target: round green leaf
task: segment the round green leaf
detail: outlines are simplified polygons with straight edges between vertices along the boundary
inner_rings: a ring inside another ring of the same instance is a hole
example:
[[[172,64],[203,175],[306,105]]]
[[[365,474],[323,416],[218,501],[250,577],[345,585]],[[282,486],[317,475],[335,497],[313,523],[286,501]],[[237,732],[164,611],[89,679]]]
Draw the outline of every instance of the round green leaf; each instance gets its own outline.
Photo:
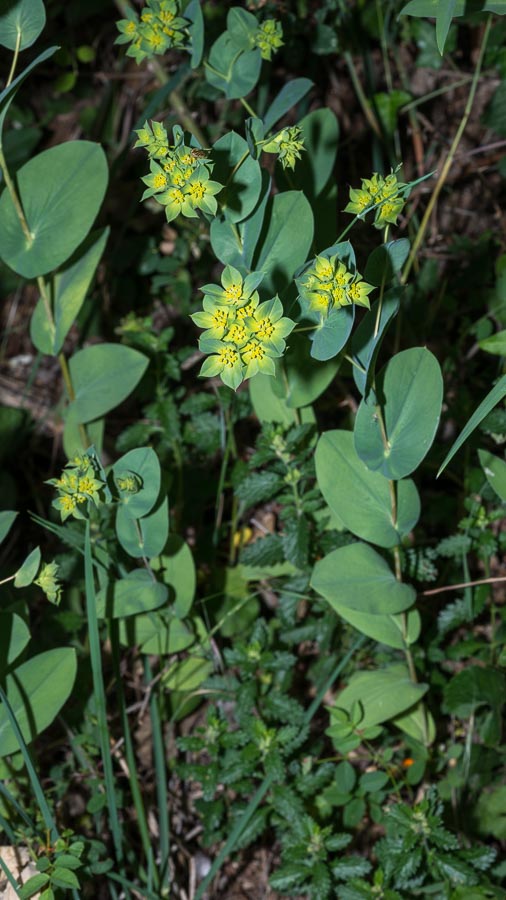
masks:
[[[0,669],[12,663],[20,655],[30,640],[30,633],[28,628],[23,619],[19,616],[13,613],[7,612],[0,612]]]
[[[20,199],[31,236],[28,241],[24,233],[8,191],[4,190],[0,198],[0,228],[2,235],[0,254],[4,262],[24,278],[34,278],[53,270],[66,261],[87,235],[98,212],[104,196],[108,178],[106,157],[100,145],[87,141],[70,141],[45,151],[26,163],[16,174]]]
[[[402,650],[414,643],[418,639],[421,628],[421,620],[418,611],[414,609],[406,613],[406,640],[403,636],[403,615],[374,615],[357,611],[333,600],[332,606],[337,614],[360,632],[381,644]]]
[[[41,653],[19,666],[6,680],[6,693],[25,741],[29,743],[51,723],[71,693],[76,675],[76,659],[75,650],[71,648],[58,648]],[[19,748],[18,743],[10,724],[5,706],[0,705],[0,757],[16,752]]]
[[[180,652],[190,646],[195,640],[193,633],[184,622],[167,611],[142,614],[120,622],[120,638],[123,644],[130,646],[139,646],[143,653],[157,655],[170,655]]]
[[[0,542],[2,542],[8,534],[19,512],[7,510],[0,511]]]
[[[345,345],[351,333],[355,315],[355,305],[332,310],[327,318],[323,320],[311,334],[311,355],[314,359],[325,361],[335,357]]]
[[[443,381],[439,364],[433,354],[425,348],[412,348],[395,355],[381,372],[374,390],[360,403],[355,424],[355,447],[359,456],[371,471],[380,471],[387,479],[396,480],[402,478],[415,470],[426,455],[434,439],[439,421],[443,394]],[[387,443],[385,448],[381,430],[376,397],[380,398],[384,418]]]
[[[420,514],[420,501],[416,487],[411,480],[400,481],[397,485],[397,507],[398,517],[396,527],[392,521],[390,492],[388,483],[383,476],[368,469],[357,455],[354,446],[352,432],[335,430],[325,433],[321,436],[317,446],[315,458],[318,484],[327,503],[348,529],[359,537],[383,547],[392,547],[400,543],[403,535],[408,534],[416,524]]]
[[[36,547],[27,557],[17,572],[14,581],[14,586],[17,588],[21,588],[30,585],[36,576],[39,569],[41,558],[41,554],[40,547]]]
[[[149,559],[162,553],[168,536],[169,523],[168,514],[168,501],[165,496],[150,513],[139,519],[133,519],[125,507],[119,507],[116,519],[116,533],[121,544],[128,554],[134,558],[145,557]]]
[[[116,479],[131,473],[135,474],[140,480],[139,490],[135,492],[121,492],[121,504],[118,510],[118,514],[122,512],[131,519],[139,519],[151,511],[157,500],[160,492],[161,478],[161,470],[158,458],[154,450],[150,446],[129,451],[112,465],[112,473]]]
[[[259,163],[249,155],[247,142],[240,136],[234,132],[229,132],[217,141],[213,147],[213,158],[215,165],[213,172],[213,179],[225,185],[223,189],[218,196],[220,206],[227,219],[232,222],[238,222],[246,218],[253,210],[258,200],[262,186],[262,175]],[[237,165],[237,170],[231,179],[231,174]]]
[[[494,455],[487,451],[479,450],[478,452],[480,463],[488,482],[500,499],[506,502],[506,461]]]
[[[23,50],[31,46],[36,40],[42,31],[47,20],[43,0],[5,0],[0,0],[0,44],[13,52],[16,48]]]
[[[411,586],[398,581],[386,561],[370,546],[359,541],[334,550],[315,564],[311,580],[311,586],[334,606],[334,602],[362,613],[377,615],[400,613],[411,607],[417,596]]]
[[[150,573],[145,569],[135,569],[124,578],[115,582],[106,589],[101,589],[97,595],[96,601],[97,607],[97,617],[102,618],[122,618],[151,610],[159,607],[167,601],[168,593],[167,587],[163,584],[154,580]]]
[[[314,231],[313,213],[309,202],[301,191],[286,191],[272,197],[268,203],[265,218],[268,225],[256,250],[255,269],[266,273],[261,287],[269,292],[281,294],[289,285],[295,272],[306,259],[312,243]]]
[[[159,571],[165,585],[170,586],[170,601],[174,604],[172,608],[175,614],[181,618],[187,615],[193,603],[196,585],[196,575],[195,566],[190,548],[179,535],[170,535],[164,550],[164,554],[152,563],[153,571]]]
[[[148,366],[149,359],[138,351],[126,346],[118,344],[102,343],[87,347],[77,352],[69,361],[69,365],[75,398],[69,405],[67,414],[70,421],[84,423],[99,418],[122,402],[134,390]]]
[[[305,335],[296,335],[290,338],[290,345],[282,360],[278,362],[276,367],[275,392],[279,393],[284,392],[286,397],[286,403],[289,408],[305,407],[314,402],[328,387],[338,371],[340,364],[340,359],[336,357],[323,362],[314,360],[310,354],[311,345]]]
[[[361,671],[352,676],[348,685],[336,698],[335,706],[350,712],[354,704],[360,703],[364,714],[359,723],[359,728],[364,729],[388,721],[416,704],[428,689],[428,685],[415,683],[410,680],[407,668],[402,664],[395,664],[381,670],[369,671]]]

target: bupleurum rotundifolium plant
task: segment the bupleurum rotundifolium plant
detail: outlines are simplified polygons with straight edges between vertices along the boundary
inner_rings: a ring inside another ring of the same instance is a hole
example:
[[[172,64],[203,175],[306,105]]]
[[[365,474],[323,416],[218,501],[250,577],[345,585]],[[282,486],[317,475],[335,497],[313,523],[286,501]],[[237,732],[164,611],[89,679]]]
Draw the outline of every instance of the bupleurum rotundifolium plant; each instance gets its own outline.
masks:
[[[260,372],[271,375],[275,374],[275,359],[282,356],[286,347],[285,339],[295,327],[295,322],[284,316],[282,303],[277,296],[261,303],[256,289],[263,277],[262,272],[252,272],[244,279],[239,271],[231,266],[226,266],[221,277],[221,286],[212,284],[205,285],[201,289],[204,294],[203,311],[195,313],[192,317],[194,323],[205,330],[199,341],[199,349],[209,355],[203,364],[199,375],[209,377],[219,375],[224,383],[235,390],[244,380]]]
[[[317,256],[296,282],[299,290],[299,298],[303,313],[310,318],[317,316],[320,320],[327,318],[332,309],[337,309],[355,304],[370,308],[368,297],[374,287],[363,280],[359,273],[349,271],[346,265],[340,260],[339,255],[335,254],[329,257],[322,255]]]
[[[129,43],[130,45],[126,51],[127,56],[133,57],[138,64],[146,58],[166,53],[170,48],[187,49],[191,39],[189,28],[190,23],[182,13],[182,4],[177,0],[147,0],[147,4],[138,16],[132,9],[126,9],[126,18],[118,21],[117,26],[120,33],[115,42],[117,44]]]
[[[374,172],[370,179],[362,178],[362,189],[350,188],[350,200],[344,211],[354,214],[361,218],[371,211],[375,211],[373,226],[381,230],[390,224],[395,225],[398,217],[403,208],[410,185],[399,182],[396,171],[390,173],[386,178]]]
[[[143,148],[147,151],[150,161],[150,174],[141,178],[147,186],[141,199],[144,200],[152,197],[165,208],[166,218],[169,223],[180,214],[190,218],[198,218],[199,210],[213,217],[217,211],[217,203],[215,195],[219,193],[224,185],[210,179],[213,165],[206,151],[184,144],[184,131],[178,126],[173,126],[174,144],[169,144],[167,131],[161,123],[153,121],[150,126],[147,121],[143,128],[137,131],[138,139],[134,146]]]

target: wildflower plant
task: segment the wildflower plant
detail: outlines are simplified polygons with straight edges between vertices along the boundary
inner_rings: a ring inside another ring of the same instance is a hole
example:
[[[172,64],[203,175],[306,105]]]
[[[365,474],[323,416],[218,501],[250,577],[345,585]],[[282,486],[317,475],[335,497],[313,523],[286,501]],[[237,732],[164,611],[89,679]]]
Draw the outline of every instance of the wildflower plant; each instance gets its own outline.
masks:
[[[272,138],[260,144],[262,151],[271,154],[277,154],[279,161],[284,169],[289,168],[293,170],[297,160],[302,158],[300,153],[305,149],[300,126],[293,126],[281,130]]]
[[[142,196],[142,201],[153,197],[165,210],[166,218],[169,223],[181,214],[189,218],[198,218],[200,212],[212,217],[218,212],[216,196],[222,189],[223,185],[211,179],[213,163],[204,150],[185,144],[183,131],[176,125],[173,130],[174,144],[169,144],[167,132],[163,124],[155,121],[150,124],[146,122],[143,128],[136,131],[138,139],[134,146],[146,149],[150,162],[150,173],[142,178],[147,187]]]
[[[60,512],[62,521],[70,517],[78,519],[86,519],[89,514],[90,502],[96,509],[104,502],[110,499],[110,492],[107,486],[104,471],[94,449],[90,448],[85,454],[76,456],[66,464],[59,478],[50,479],[46,482],[56,488],[57,496],[51,505]]]
[[[117,21],[117,27],[120,33],[116,39],[116,44],[131,44],[126,51],[127,56],[133,57],[138,65],[145,59],[158,55],[162,55],[172,48],[187,49],[191,39],[189,31],[190,21],[183,16],[182,5],[178,0],[148,0],[138,16],[132,9],[128,8],[126,12],[126,18]]]
[[[204,294],[203,311],[191,315],[195,325],[205,329],[199,340],[199,349],[208,355],[201,368],[200,375],[206,377],[220,376],[224,384],[236,390],[243,380],[251,378],[259,372],[270,375],[275,375],[275,360],[283,355],[286,345],[285,339],[293,330],[295,323],[283,314],[283,305],[277,296],[260,304],[257,288],[262,279],[262,272],[252,272],[244,279],[239,271],[232,266],[226,266],[221,276],[221,286],[209,284],[201,288]]]
[[[368,295],[374,290],[374,286],[365,282],[360,274],[349,270],[338,254],[328,255],[322,254],[315,258],[296,281],[299,291],[299,296],[303,313],[309,318],[326,319],[333,309],[338,309],[355,304],[370,309]]]
[[[254,45],[259,48],[263,60],[271,61],[273,52],[279,49],[283,44],[283,31],[281,23],[273,19],[266,19],[259,25],[254,37]]]
[[[386,178],[375,172],[370,179],[361,178],[362,187],[358,189],[350,188],[350,199],[344,211],[353,214],[363,219],[369,211],[375,211],[373,224],[375,228],[382,229],[389,225],[397,225],[397,218],[404,208],[407,190],[411,187],[399,181],[397,172],[391,172]]]

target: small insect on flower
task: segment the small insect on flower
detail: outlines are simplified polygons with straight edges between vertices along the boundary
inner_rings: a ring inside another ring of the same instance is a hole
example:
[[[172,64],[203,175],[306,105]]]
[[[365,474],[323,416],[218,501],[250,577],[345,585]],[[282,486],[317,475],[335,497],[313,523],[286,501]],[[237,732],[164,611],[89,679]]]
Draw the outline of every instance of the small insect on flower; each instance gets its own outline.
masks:
[[[207,158],[208,153],[211,152],[209,148],[200,149],[192,148],[190,152],[192,157],[196,159],[202,159]]]

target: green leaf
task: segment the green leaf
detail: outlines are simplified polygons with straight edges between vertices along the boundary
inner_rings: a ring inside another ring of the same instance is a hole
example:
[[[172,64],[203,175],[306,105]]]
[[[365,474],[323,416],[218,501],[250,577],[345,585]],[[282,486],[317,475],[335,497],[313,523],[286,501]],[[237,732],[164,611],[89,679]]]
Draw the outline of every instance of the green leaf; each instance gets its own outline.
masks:
[[[360,404],[355,423],[355,447],[359,456],[371,471],[380,471],[387,479],[396,480],[402,478],[415,470],[426,455],[434,439],[439,421],[443,394],[443,382],[439,364],[434,356],[426,348],[412,348],[395,355],[381,372],[374,391]],[[381,400],[387,443],[385,448],[375,393]]]
[[[249,381],[249,389],[251,401],[256,415],[260,422],[273,422],[287,427],[291,425],[298,424],[299,416],[296,409],[288,406],[286,400],[286,391],[278,394],[279,383],[276,378],[259,373]],[[312,407],[307,406],[300,411],[300,418],[302,423],[315,421]]]
[[[328,387],[337,373],[340,363],[339,357],[322,362],[314,360],[310,354],[310,344],[305,335],[295,335],[290,338],[290,345],[283,358],[276,365],[275,391],[284,392],[287,406],[291,408],[298,408],[307,406],[315,401]]]
[[[31,46],[36,40],[45,26],[46,16],[44,5],[41,0],[0,0],[0,44],[10,50],[23,50]]]
[[[474,0],[474,3],[469,0],[455,0],[454,5],[453,16],[458,17],[470,12],[492,12],[499,15],[506,14],[506,0]],[[449,0],[410,0],[401,11],[400,15],[404,14],[419,17],[428,17],[437,18],[441,4],[448,5]]]
[[[70,853],[63,853],[56,856],[56,861],[59,867],[67,868],[72,870],[76,870],[81,867],[82,867],[83,863],[78,857]]]
[[[31,584],[36,576],[39,569],[41,558],[41,554],[40,547],[36,547],[27,557],[17,572],[14,581],[14,586],[17,588],[25,587]]]
[[[23,619],[19,616],[10,612],[0,612],[0,671],[12,663],[21,653],[27,645],[30,640],[30,633],[28,628]]]
[[[151,563],[154,571],[159,571],[164,582],[170,589],[169,597],[174,613],[181,618],[187,615],[193,603],[196,586],[196,572],[193,557],[188,545],[179,535],[170,535],[166,544],[163,555]]]
[[[37,893],[51,880],[47,873],[40,873],[29,878],[25,884],[17,890],[17,896],[22,900],[27,900]]]
[[[207,659],[195,656],[191,656],[180,662],[173,664],[170,668],[162,677],[162,683],[165,689],[172,691],[185,692],[192,691],[198,688],[213,670],[213,663]]]
[[[311,355],[315,360],[326,361],[336,356],[346,344],[351,333],[355,316],[355,305],[335,309],[318,325],[315,331],[311,333]]]
[[[68,405],[68,419],[75,423],[84,423],[99,418],[122,402],[137,386],[148,365],[148,358],[136,350],[119,344],[103,343],[89,346],[77,352],[69,361],[70,372],[76,398]]]
[[[80,885],[78,878],[70,869],[56,865],[51,874],[51,881],[54,886],[71,889],[78,889]]]
[[[266,132],[270,131],[277,122],[296,104],[305,96],[314,84],[309,78],[297,78],[291,80],[285,84],[276,97],[271,103],[263,117]]]
[[[450,450],[438,471],[437,478],[441,474],[455,454],[475,429],[488,414],[506,395],[506,375],[504,375],[487,395],[471,417]]]
[[[407,668],[402,664],[393,664],[383,669],[358,672],[351,677],[349,684],[336,698],[335,707],[342,709],[350,713],[353,706],[359,703],[362,708],[364,714],[359,723],[359,728],[364,729],[388,721],[416,704],[428,689],[428,685],[411,682]]]
[[[397,581],[394,574],[384,559],[372,548],[360,541],[334,550],[315,564],[310,584],[334,607],[334,603],[341,607],[345,606],[355,611],[372,615],[390,615],[407,610],[416,601],[416,593],[410,585]]]
[[[363,395],[368,393],[369,387],[375,373],[375,364],[377,356],[388,327],[399,309],[400,295],[400,289],[394,288],[384,294],[376,337],[376,323],[379,300],[374,303],[370,311],[366,313],[352,337],[351,345],[353,358],[356,364],[353,368],[353,377],[356,385]]]
[[[315,454],[317,481],[324,497],[331,509],[351,532],[363,539],[384,547],[393,547],[400,543],[403,536],[409,533],[416,524],[420,514],[420,501],[415,485],[411,480],[400,481],[397,486],[398,519],[395,527],[392,520],[390,491],[388,483],[383,476],[368,469],[355,452],[352,432],[335,430],[325,433],[320,437]]]
[[[205,32],[203,15],[200,0],[191,0],[184,10],[184,18],[190,22],[188,29],[191,39],[191,65],[192,69],[197,68],[201,62],[203,53]]]
[[[297,161],[294,176],[296,184],[300,185],[312,203],[323,192],[334,170],[339,137],[339,123],[333,111],[328,108],[322,108],[311,112],[298,123],[302,130],[305,150],[300,161]]]
[[[453,714],[461,718],[467,718],[473,714],[478,707],[484,704],[499,710],[506,701],[506,679],[502,672],[491,668],[486,668],[475,665],[463,670],[455,675],[446,685],[444,691],[444,700],[446,708]]]
[[[60,48],[55,46],[49,48],[42,53],[34,60],[7,86],[0,93],[0,149],[3,149],[3,127],[6,116],[11,103],[18,89],[25,79],[36,66],[50,58]]]
[[[150,559],[162,553],[168,536],[169,524],[167,496],[159,501],[152,511],[142,518],[133,519],[124,506],[119,508],[116,519],[116,532],[119,542],[128,554],[135,558],[143,557]]]
[[[156,452],[150,447],[143,447],[129,451],[113,464],[111,471],[116,480],[132,473],[137,476],[140,482],[139,489],[135,492],[122,491],[120,505],[118,512],[123,509],[124,515],[134,520],[147,515],[154,507],[160,494],[161,480],[161,468]]]
[[[107,160],[100,145],[87,141],[70,141],[45,151],[26,163],[17,173],[19,195],[31,237],[27,240],[8,191],[4,190],[0,198],[0,228],[2,232],[1,256],[4,262],[24,278],[34,278],[53,270],[66,261],[87,235],[100,208],[108,181]]]
[[[402,615],[373,615],[357,611],[334,601],[332,605],[336,613],[356,629],[379,643],[401,650],[416,642],[420,634],[421,628],[421,619],[417,610],[411,610],[407,613],[406,624]]]
[[[436,26],[436,36],[437,44],[440,54],[443,55],[444,47],[450,26],[452,18],[455,14],[457,4],[457,0],[440,0],[437,11]]]
[[[479,450],[478,454],[480,462],[487,480],[500,499],[506,502],[506,461],[484,450]]]
[[[7,536],[15,520],[18,515],[17,511],[4,510],[0,512],[0,542],[2,542]]]
[[[420,701],[413,709],[394,718],[391,723],[423,745],[428,746],[434,742],[436,735],[436,729],[434,719],[429,710]]]
[[[412,99],[412,95],[405,91],[395,89],[388,92],[383,92],[374,94],[372,99],[380,121],[385,133],[390,137],[393,136],[397,127],[398,113],[399,109],[406,104]]]
[[[225,31],[212,45],[205,71],[207,81],[226,95],[227,99],[237,99],[247,96],[257,84],[260,74],[262,62],[260,51],[258,48],[243,51],[239,50],[229,33]]]
[[[410,247],[410,243],[408,239],[401,239],[382,244],[371,253],[367,261],[363,277],[365,281],[376,286],[389,283],[401,269],[408,256]]]
[[[233,7],[228,11],[227,18],[227,31],[231,39],[238,49],[243,50],[248,50],[252,48],[255,35],[258,29],[258,23],[256,17],[251,13],[239,7]]]
[[[150,573],[145,569],[135,569],[123,578],[100,590],[96,597],[97,613],[98,618],[120,618],[134,615],[158,608],[165,603],[168,597],[168,588],[163,584],[154,580]]]
[[[143,653],[158,655],[171,655],[180,652],[190,646],[195,640],[193,633],[183,622],[167,611],[161,612],[152,612],[131,617],[120,622],[120,638],[123,644],[130,646],[139,646]]]
[[[106,244],[109,232],[107,228],[91,233],[84,243],[62,269],[53,276],[50,293],[53,298],[53,311],[54,326],[48,319],[42,297],[38,302],[33,313],[30,325],[30,336],[35,346],[40,352],[50,355],[56,355],[61,351],[64,341],[82,306]]]
[[[6,693],[25,741],[29,743],[42,731],[49,726],[68,698],[73,688],[76,672],[76,659],[75,650],[71,648],[59,648],[44,652],[32,658],[15,669],[6,679]],[[16,752],[19,748],[4,706],[0,706],[0,757]]]
[[[506,356],[506,330],[503,330],[479,341],[480,348],[490,353],[501,356]]]
[[[276,195],[269,200],[266,215],[267,228],[260,238],[254,269],[266,273],[261,287],[267,292],[281,294],[289,285],[297,268],[306,260],[313,238],[314,222],[310,203],[301,191],[287,191]]]
[[[251,214],[257,204],[262,187],[262,175],[259,163],[250,156],[247,143],[242,137],[234,132],[229,132],[217,141],[213,147],[213,159],[215,163],[213,174],[213,179],[225,185],[218,197],[220,207],[230,222],[239,222]],[[233,169],[235,174],[231,177]]]

